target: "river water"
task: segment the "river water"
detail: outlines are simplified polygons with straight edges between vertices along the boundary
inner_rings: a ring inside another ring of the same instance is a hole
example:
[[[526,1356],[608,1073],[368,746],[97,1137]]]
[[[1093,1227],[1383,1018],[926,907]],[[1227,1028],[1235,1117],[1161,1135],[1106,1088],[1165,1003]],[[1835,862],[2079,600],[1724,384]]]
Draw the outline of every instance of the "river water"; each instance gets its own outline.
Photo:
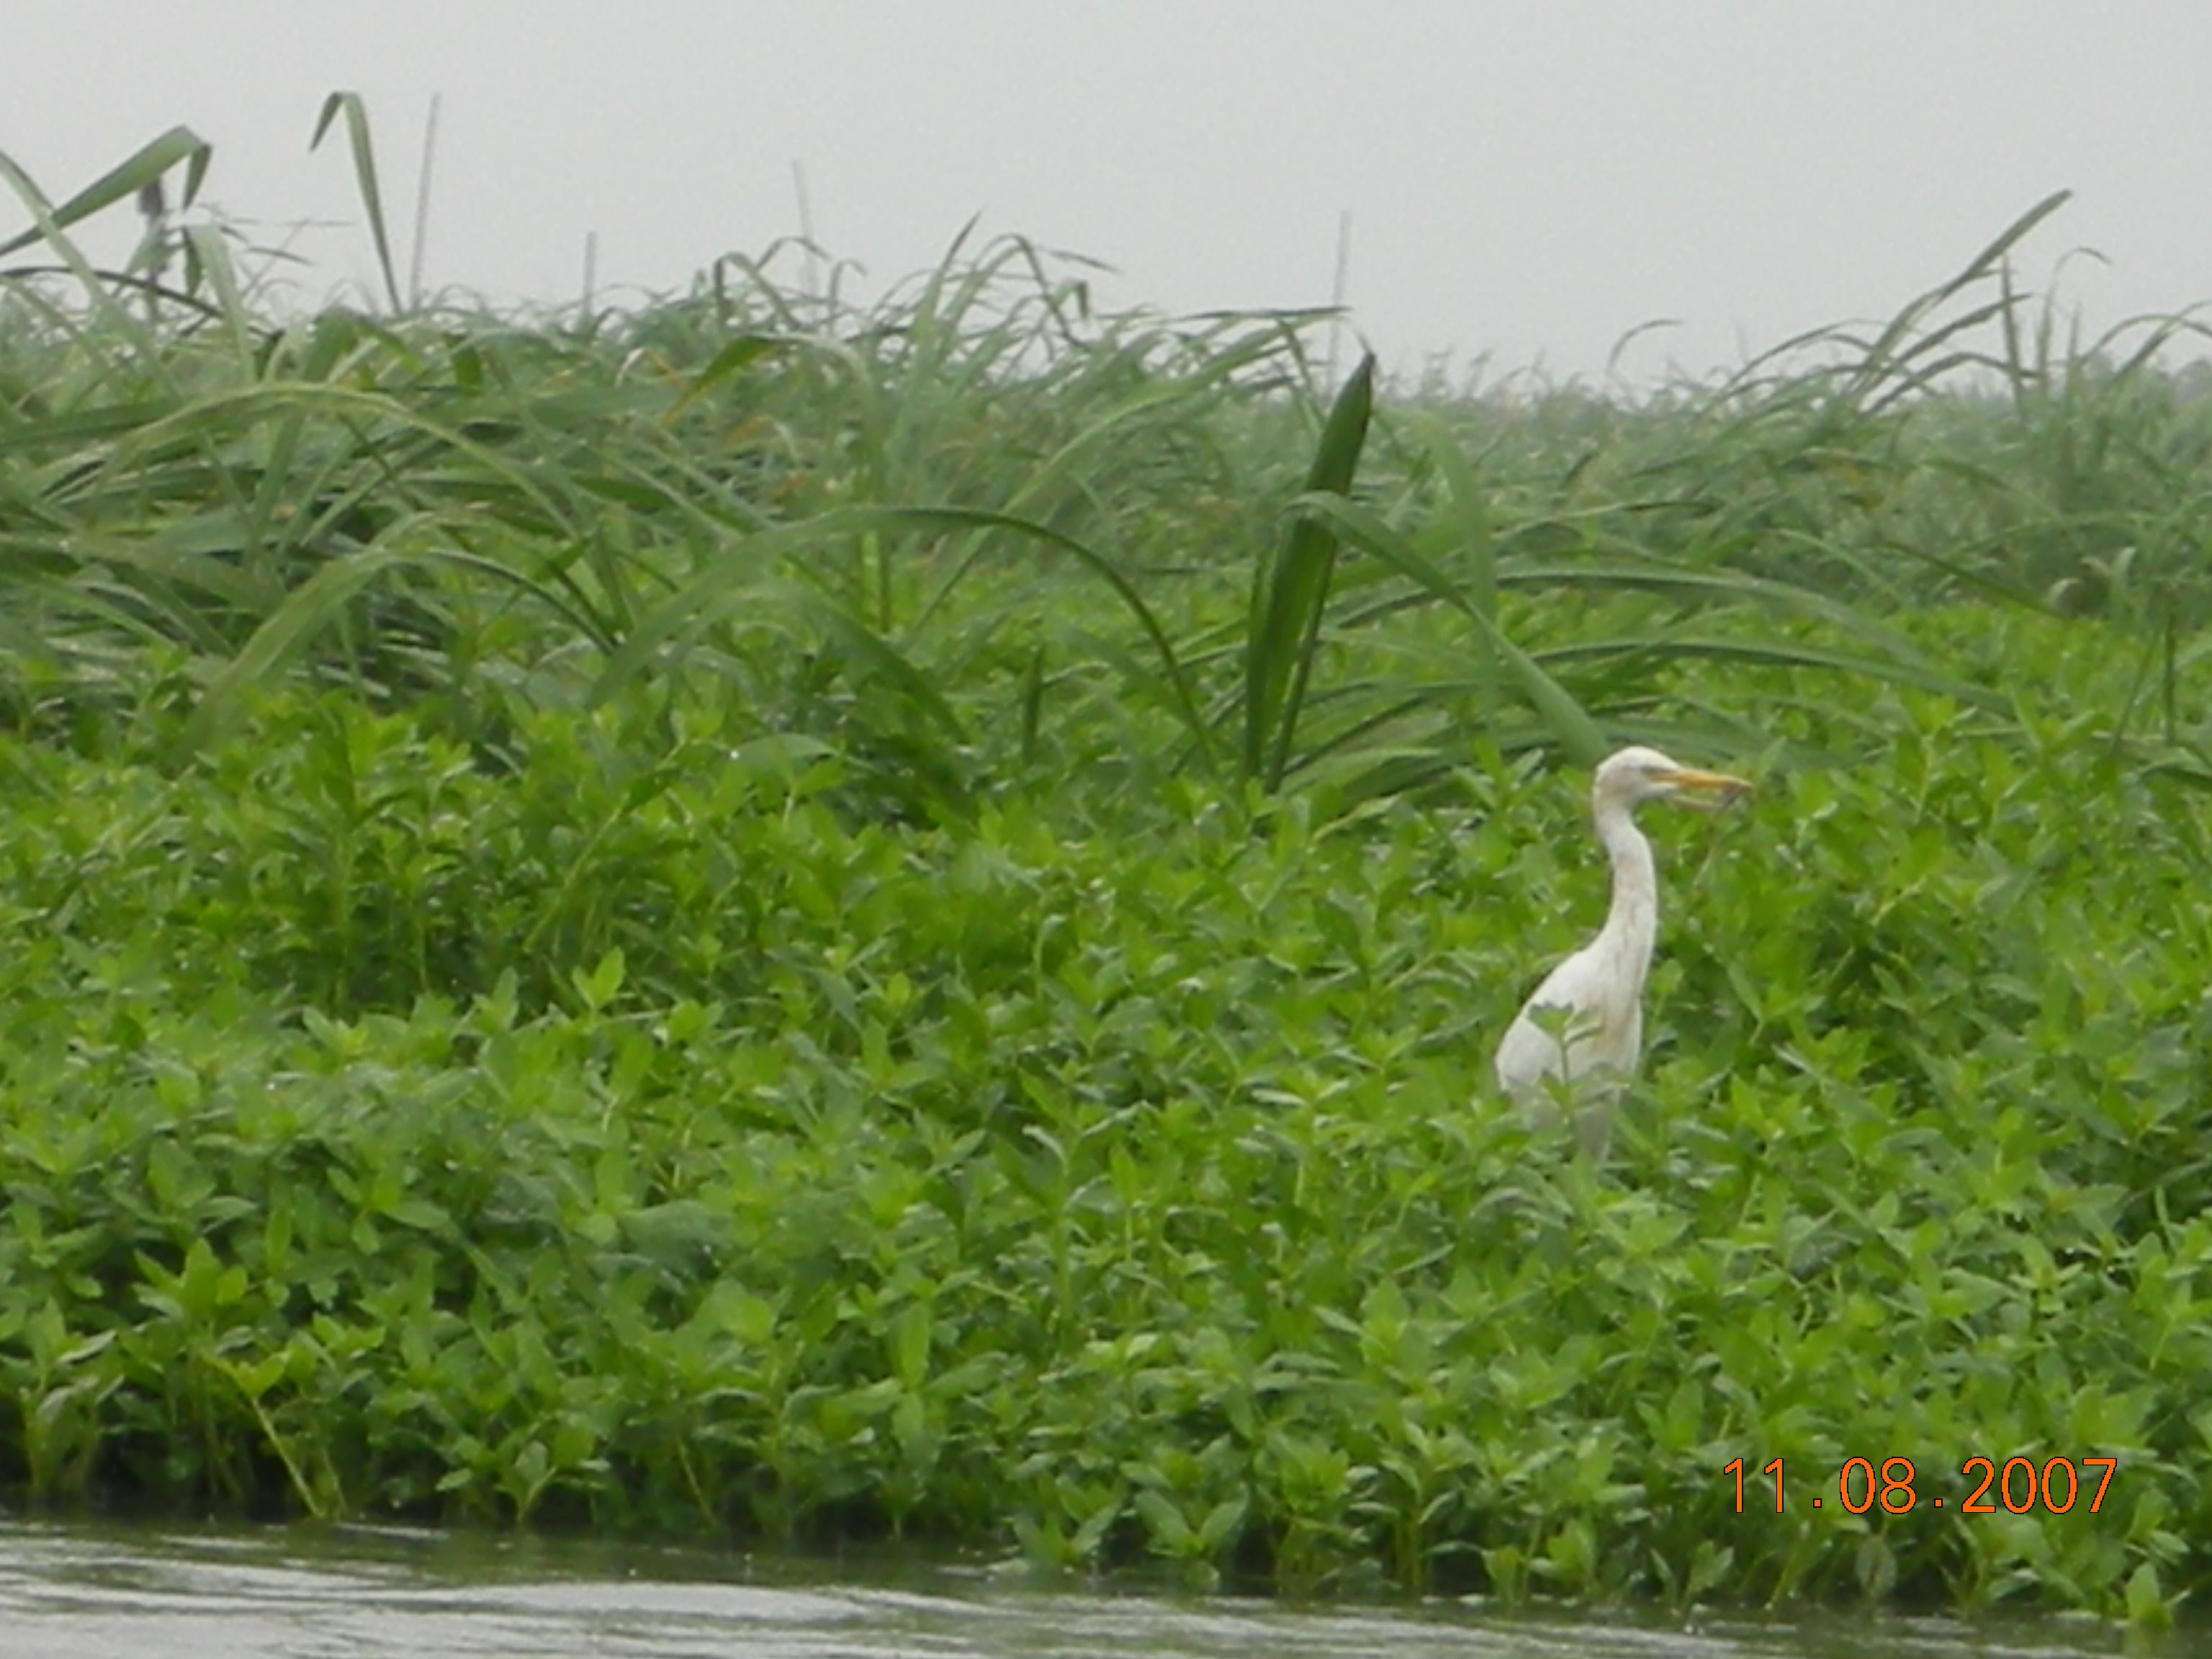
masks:
[[[2200,1650],[2185,1635],[2142,1643],[2103,1625],[2046,1620],[1974,1625],[1850,1614],[1787,1621],[1503,1614],[1455,1601],[1385,1608],[1293,1605],[1256,1599],[1048,1592],[981,1570],[860,1571],[699,1551],[617,1548],[558,1540],[486,1537],[380,1528],[166,1528],[0,1522],[0,1659],[550,1659],[574,1656],[838,1656],[840,1659],[1143,1656],[1146,1659],[1284,1655],[1395,1659],[2059,1659],[2089,1654],[2176,1654]]]

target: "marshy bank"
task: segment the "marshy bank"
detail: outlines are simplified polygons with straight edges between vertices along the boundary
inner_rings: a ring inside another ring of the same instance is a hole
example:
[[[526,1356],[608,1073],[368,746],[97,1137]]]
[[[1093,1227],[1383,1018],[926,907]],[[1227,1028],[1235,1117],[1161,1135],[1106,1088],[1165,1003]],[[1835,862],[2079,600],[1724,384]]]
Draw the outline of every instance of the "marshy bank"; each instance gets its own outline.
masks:
[[[2006,258],[2051,203],[1885,328],[1839,331],[1726,382],[1613,398],[1580,387],[1318,385],[1300,318],[1095,315],[1080,277],[1018,241],[969,252],[865,310],[733,259],[660,304],[554,318],[269,307],[221,226],[183,225],[173,279],[91,270],[52,215],[42,259],[0,290],[0,1481],[46,1506],[113,1496],[198,1511],[583,1525],[802,1547],[887,1537],[996,1551],[1069,1573],[1164,1561],[1190,1585],[1752,1605],[1809,1598],[2081,1609],[2155,1625],[2212,1575],[2208,1109],[2205,572],[2212,408],[2177,321],[2078,349],[2013,288]],[[1664,835],[1669,902],[1645,1073],[1601,1176],[1525,1134],[1488,1096],[1487,1052],[1538,968],[1586,931],[1599,884],[1571,763],[1620,738],[1758,774],[1754,810]],[[2097,1506],[2005,1486],[1973,1505],[1975,1459],[2118,1462]],[[1835,1488],[1850,1459],[1912,1461],[1911,1506]],[[184,155],[173,143],[118,171],[115,199]],[[1727,1471],[1790,1469],[1785,1513]]]

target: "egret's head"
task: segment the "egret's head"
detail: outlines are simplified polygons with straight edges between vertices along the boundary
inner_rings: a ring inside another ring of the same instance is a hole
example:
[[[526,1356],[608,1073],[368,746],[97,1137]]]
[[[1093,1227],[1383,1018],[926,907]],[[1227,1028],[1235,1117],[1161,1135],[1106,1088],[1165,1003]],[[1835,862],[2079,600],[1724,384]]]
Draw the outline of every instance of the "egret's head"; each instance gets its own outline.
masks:
[[[1616,752],[1599,765],[1593,781],[1593,800],[1601,810],[1611,803],[1632,808],[1646,801],[1666,799],[1709,811],[1730,803],[1749,789],[1749,782],[1731,775],[1684,767],[1659,750],[1635,745]]]

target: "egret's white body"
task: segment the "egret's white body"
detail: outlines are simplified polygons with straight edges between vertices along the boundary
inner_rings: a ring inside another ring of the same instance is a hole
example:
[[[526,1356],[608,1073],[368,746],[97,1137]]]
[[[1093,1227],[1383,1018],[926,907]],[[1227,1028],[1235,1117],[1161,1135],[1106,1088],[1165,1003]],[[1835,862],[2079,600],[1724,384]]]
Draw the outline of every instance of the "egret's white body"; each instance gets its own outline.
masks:
[[[1499,1081],[1535,1127],[1555,1122],[1563,1096],[1575,1104],[1578,1140],[1590,1157],[1601,1156],[1608,1136],[1613,1100],[1638,1065],[1641,1048],[1642,995],[1657,932],[1656,871],[1650,845],[1634,821],[1634,809],[1644,801],[1671,798],[1689,805],[1723,805],[1750,787],[1740,778],[1685,768],[1654,749],[1631,746],[1608,757],[1594,774],[1592,797],[1595,831],[1612,864],[1612,898],[1607,919],[1594,940],[1556,965],[1533,993],[1508,1030],[1498,1051],[1496,1067]]]

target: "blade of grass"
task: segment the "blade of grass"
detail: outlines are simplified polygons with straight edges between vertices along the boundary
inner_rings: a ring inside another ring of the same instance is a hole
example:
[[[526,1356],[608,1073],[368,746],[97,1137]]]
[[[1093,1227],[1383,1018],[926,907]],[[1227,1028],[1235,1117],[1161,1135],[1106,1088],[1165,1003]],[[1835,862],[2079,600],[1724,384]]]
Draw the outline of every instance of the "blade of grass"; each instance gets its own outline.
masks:
[[[368,224],[391,310],[396,314],[404,308],[392,257],[380,187],[368,110],[359,94],[342,91],[331,94],[323,105],[310,140],[310,151],[318,149],[334,121],[343,119],[354,166],[356,185]]]
[[[1280,785],[1318,642],[1338,547],[1337,538],[1325,520],[1301,514],[1291,519],[1273,557],[1263,563],[1255,582],[1247,649],[1244,753],[1248,774],[1261,778],[1271,791]],[[1336,398],[1326,419],[1306,479],[1306,491],[1345,495],[1352,483],[1372,410],[1375,357],[1367,353]]]
[[[66,229],[118,201],[131,199],[180,163],[187,167],[186,179],[180,205],[189,205],[196,198],[212,156],[212,148],[187,126],[177,125],[168,130],[63,204],[35,216],[33,227],[0,244],[0,258],[42,240],[52,240],[55,232]],[[0,162],[21,194],[29,180],[2,157]]]

